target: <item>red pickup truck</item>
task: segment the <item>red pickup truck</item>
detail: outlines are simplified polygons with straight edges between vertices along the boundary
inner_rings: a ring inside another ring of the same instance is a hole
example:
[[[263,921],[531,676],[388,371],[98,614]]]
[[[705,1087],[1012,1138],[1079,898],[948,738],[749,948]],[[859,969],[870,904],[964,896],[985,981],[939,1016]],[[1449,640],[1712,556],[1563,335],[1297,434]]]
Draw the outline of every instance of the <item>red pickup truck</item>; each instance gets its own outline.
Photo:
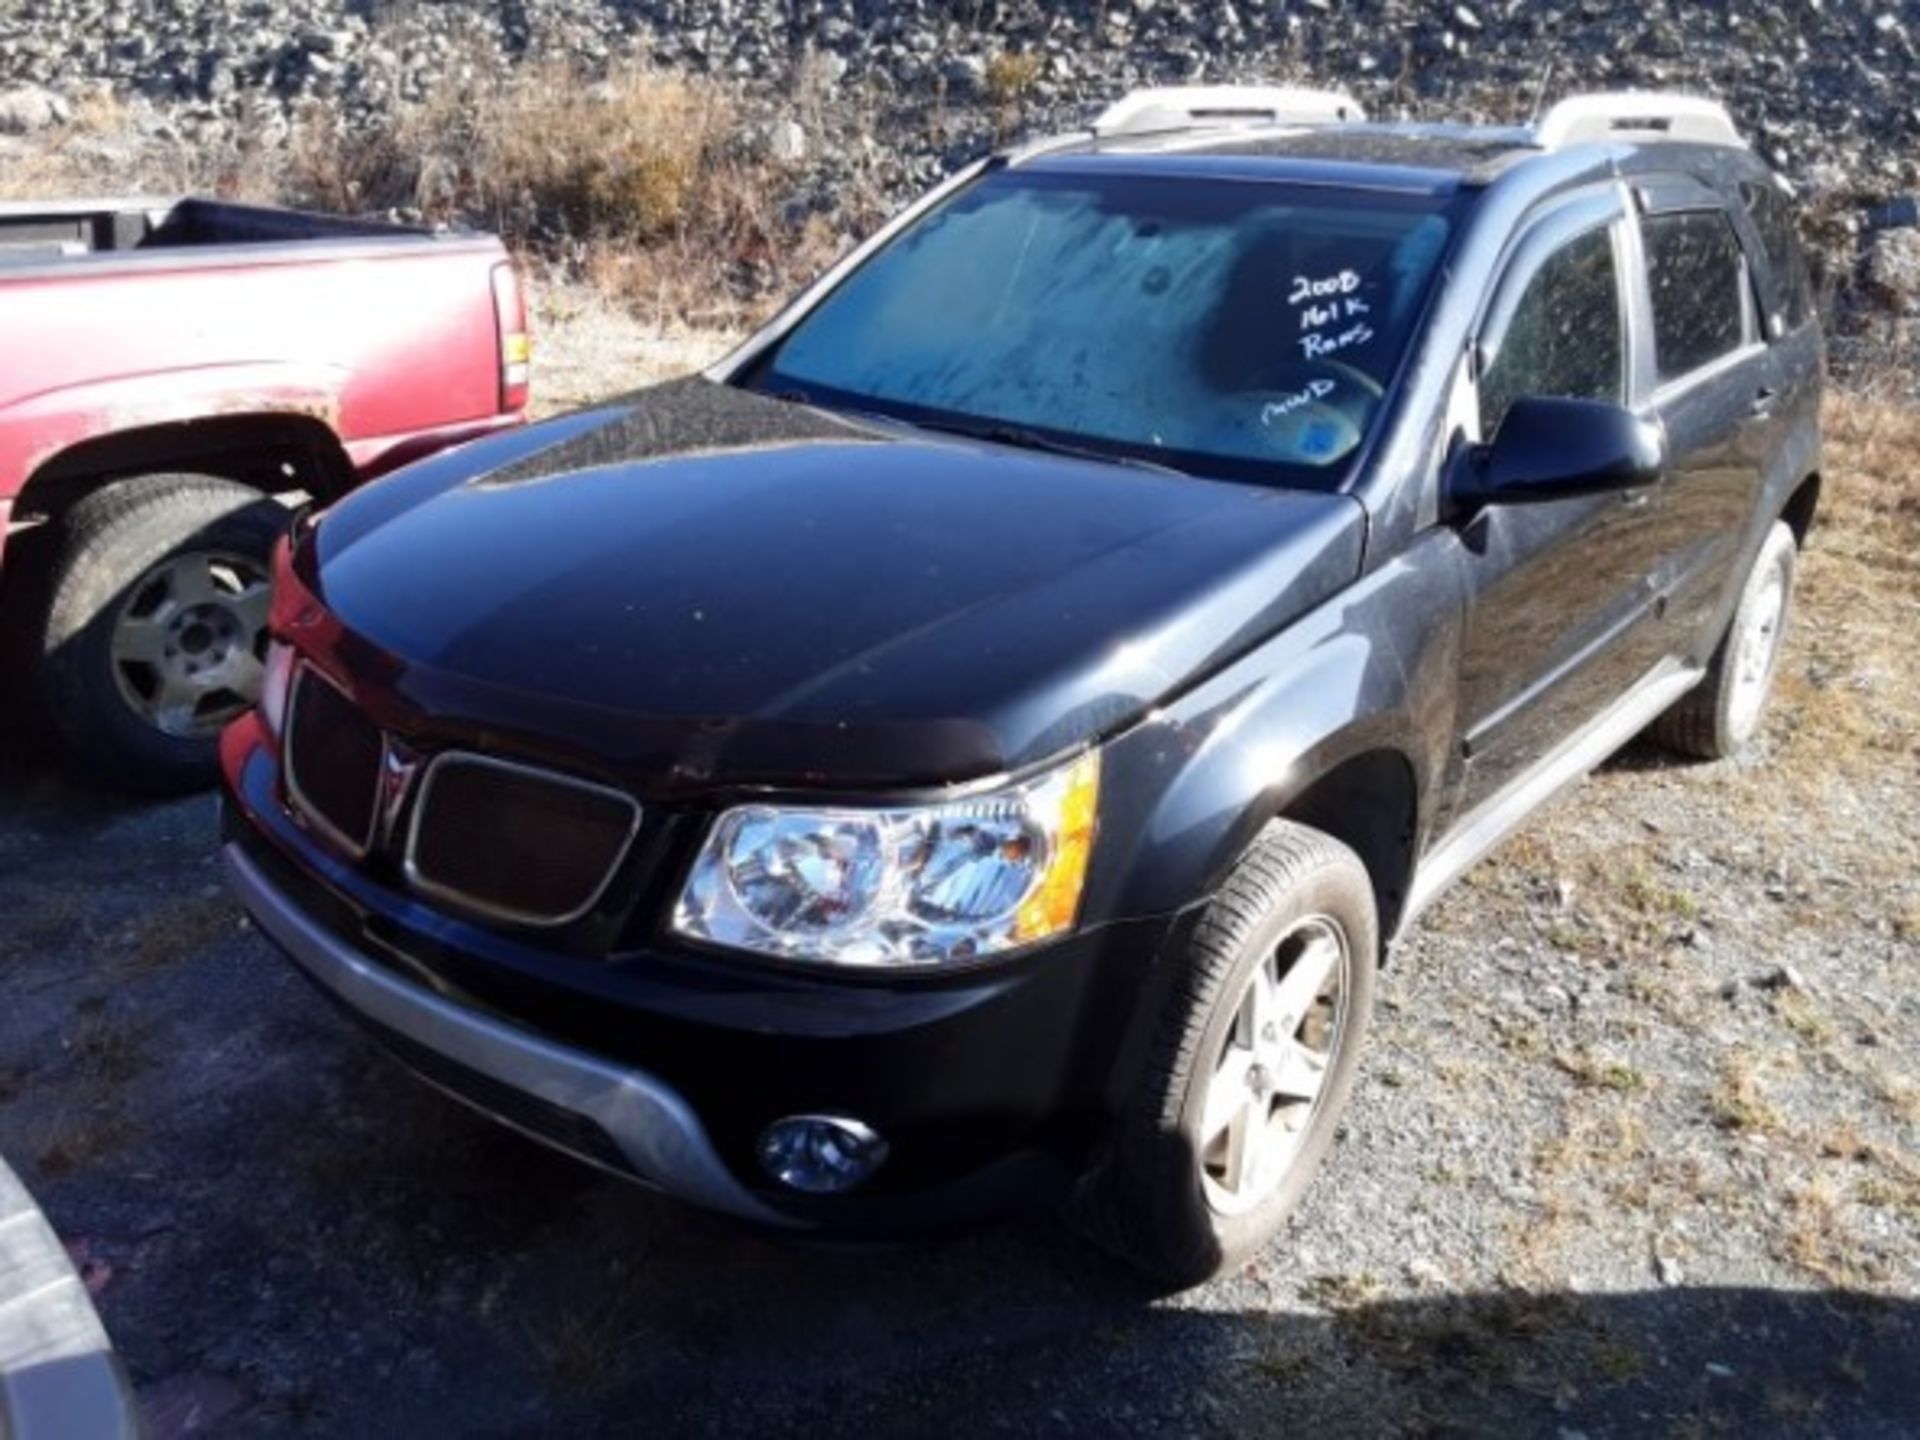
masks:
[[[0,610],[28,699],[91,775],[147,789],[182,789],[212,778],[214,736],[257,695],[264,649],[268,551],[288,519],[287,496],[329,501],[357,483],[424,454],[522,421],[527,401],[530,342],[522,287],[497,239],[202,200],[0,204]]]

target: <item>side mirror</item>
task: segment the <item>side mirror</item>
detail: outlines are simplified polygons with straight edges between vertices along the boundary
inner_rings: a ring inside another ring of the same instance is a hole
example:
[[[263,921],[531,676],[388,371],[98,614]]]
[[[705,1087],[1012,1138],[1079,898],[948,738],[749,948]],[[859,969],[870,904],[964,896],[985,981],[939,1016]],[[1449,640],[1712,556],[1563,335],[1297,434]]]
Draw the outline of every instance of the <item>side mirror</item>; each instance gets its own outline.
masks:
[[[1462,506],[1539,502],[1634,489],[1657,482],[1664,472],[1665,450],[1662,428],[1613,403],[1523,395],[1512,403],[1491,442],[1468,452],[1452,486],[1452,498]]]

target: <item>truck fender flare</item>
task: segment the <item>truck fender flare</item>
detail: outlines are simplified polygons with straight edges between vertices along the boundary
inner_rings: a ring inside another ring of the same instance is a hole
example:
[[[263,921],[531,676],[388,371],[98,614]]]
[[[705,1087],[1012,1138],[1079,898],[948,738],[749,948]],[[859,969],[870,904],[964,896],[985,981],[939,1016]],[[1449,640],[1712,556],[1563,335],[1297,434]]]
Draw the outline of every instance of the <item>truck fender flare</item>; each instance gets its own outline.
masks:
[[[244,417],[292,417],[324,428],[339,443],[341,398],[349,373],[340,366],[279,362],[251,362],[141,375],[40,392],[0,409],[0,494],[23,487],[33,478],[64,468],[63,459],[84,445],[130,431]]]

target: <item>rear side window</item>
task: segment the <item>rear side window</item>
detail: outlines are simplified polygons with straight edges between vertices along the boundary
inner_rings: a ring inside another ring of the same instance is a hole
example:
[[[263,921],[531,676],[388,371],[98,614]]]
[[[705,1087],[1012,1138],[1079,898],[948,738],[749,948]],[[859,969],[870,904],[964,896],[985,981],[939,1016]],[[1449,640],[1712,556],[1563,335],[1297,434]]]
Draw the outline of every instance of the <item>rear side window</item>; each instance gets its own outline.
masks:
[[[1609,230],[1603,227],[1580,235],[1550,256],[1528,281],[1480,381],[1481,435],[1491,439],[1514,399],[1524,395],[1622,402],[1624,351],[1617,270]]]
[[[1804,252],[1787,201],[1771,184],[1747,183],[1741,186],[1741,198],[1761,239],[1774,280],[1782,320],[1787,330],[1797,329],[1814,315],[1813,289]]]
[[[1738,240],[1726,216],[1717,210],[1675,212],[1645,217],[1643,226],[1653,313],[1656,369],[1661,381],[1682,377],[1739,348],[1745,339],[1744,297],[1745,274]]]

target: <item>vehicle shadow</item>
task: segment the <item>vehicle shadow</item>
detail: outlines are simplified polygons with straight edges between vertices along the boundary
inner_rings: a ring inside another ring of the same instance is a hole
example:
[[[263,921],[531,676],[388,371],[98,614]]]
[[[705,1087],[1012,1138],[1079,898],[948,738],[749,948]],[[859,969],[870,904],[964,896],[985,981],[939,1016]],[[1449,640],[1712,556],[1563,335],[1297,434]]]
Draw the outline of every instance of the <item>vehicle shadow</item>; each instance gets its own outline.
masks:
[[[837,1431],[857,1426],[888,1432],[1379,1434],[1704,1433],[1910,1435],[1920,1426],[1920,1390],[1911,1384],[1912,1357],[1920,1352],[1920,1303],[1856,1293],[1681,1287],[1602,1294],[1511,1289],[1390,1296],[1369,1276],[1297,1273],[1284,1235],[1258,1262],[1204,1288],[1176,1295],[1147,1283],[1045,1217],[931,1243],[885,1247],[812,1243],[753,1235],[652,1200],[638,1204],[618,1186],[592,1195],[606,1250],[652,1256],[622,1294],[649,1342],[608,1356],[603,1393],[581,1399],[578,1428],[594,1430],[635,1404],[691,1419],[722,1395],[727,1430],[782,1429],[800,1413]],[[641,1358],[661,1339],[698,1355],[703,1378]]]
[[[42,724],[32,719],[28,703],[19,697],[17,684],[0,688],[0,815],[25,818],[37,829],[65,834],[83,834],[102,823],[204,797],[138,794],[89,777],[84,761],[63,753]]]
[[[1627,774],[1654,773],[1691,770],[1707,763],[1697,758],[1679,754],[1643,734],[1636,737],[1601,763],[1598,768],[1604,771]]]
[[[1296,1272],[1287,1235],[1234,1276],[1182,1295],[1159,1294],[1048,1217],[1023,1219],[936,1241],[881,1245],[776,1238],[703,1215],[544,1150],[428,1091],[356,1039],[245,1118],[247,1132],[281,1139],[234,1154],[204,1234],[171,1240],[168,1261],[104,1300],[106,1320],[145,1388],[170,1377],[160,1357],[192,1336],[196,1363],[252,1376],[236,1428],[257,1433],[631,1434],[642,1416],[650,1433],[1082,1434],[1773,1434],[1911,1435],[1919,1429],[1920,1302],[1846,1292],[1678,1287],[1607,1294],[1506,1290],[1389,1295],[1367,1276]],[[353,1364],[335,1354],[343,1333],[352,1337]]]
[[[517,1153],[494,1193],[532,1181],[532,1194],[560,1204],[570,1223],[515,1259],[494,1301],[504,1322],[478,1350],[459,1324],[440,1330],[431,1307],[402,1318],[414,1348],[459,1357],[433,1406],[446,1433],[497,1433],[484,1420],[537,1397],[541,1433],[628,1434],[638,1414],[658,1433],[1097,1434],[1772,1434],[1912,1435],[1920,1424],[1920,1393],[1911,1384],[1912,1357],[1920,1352],[1920,1303],[1857,1294],[1745,1288],[1678,1288],[1607,1294],[1501,1291],[1372,1298],[1367,1280],[1293,1275],[1284,1239],[1248,1271],[1183,1296],[1157,1296],[1050,1220],[1027,1220],[936,1242],[887,1246],[808,1243],[747,1233],[612,1182],[581,1182]],[[350,1430],[405,1411],[412,1397],[373,1390],[327,1397],[322,1406]],[[458,1237],[444,1233],[439,1265],[459,1265]],[[505,1240],[495,1227],[481,1249]]]

